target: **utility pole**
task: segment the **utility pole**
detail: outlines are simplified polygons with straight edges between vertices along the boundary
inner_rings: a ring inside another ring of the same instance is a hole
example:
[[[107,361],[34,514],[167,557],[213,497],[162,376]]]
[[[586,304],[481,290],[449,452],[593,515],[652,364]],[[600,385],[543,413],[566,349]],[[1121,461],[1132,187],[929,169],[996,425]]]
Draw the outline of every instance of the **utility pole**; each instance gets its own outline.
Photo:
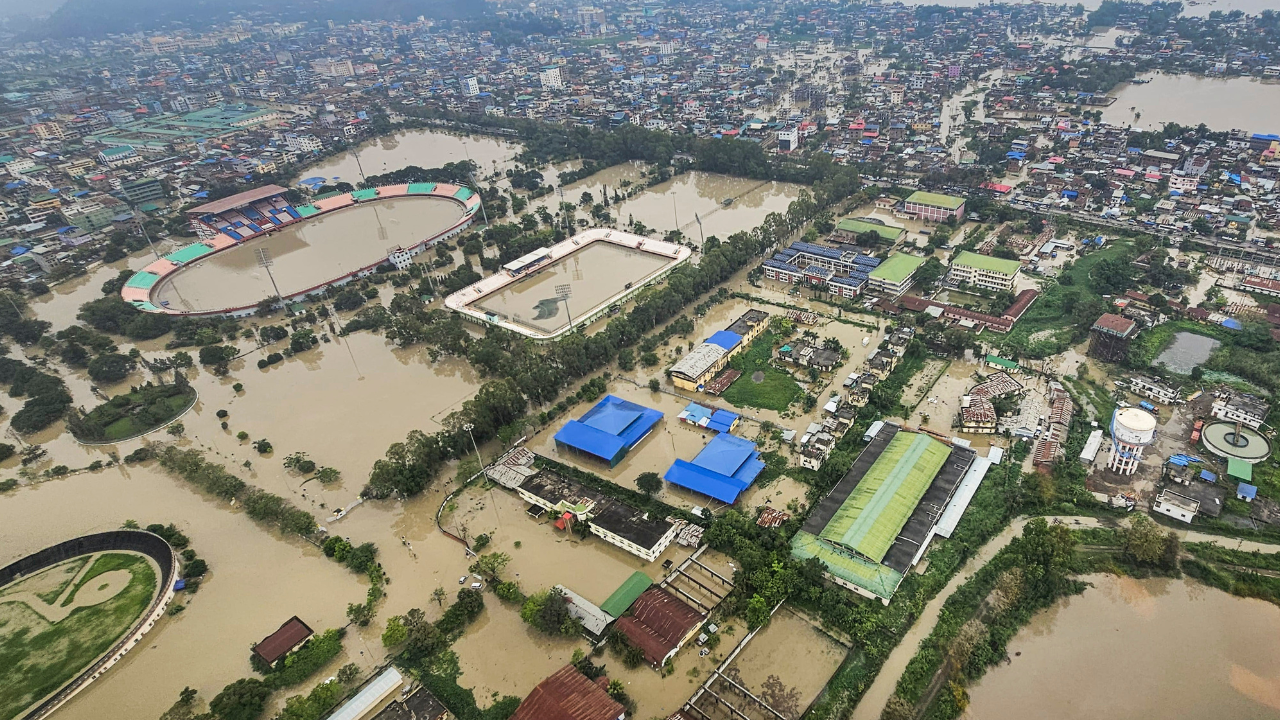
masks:
[[[270,268],[274,263],[265,247],[260,247],[255,249],[255,254],[258,266],[264,268],[267,273],[282,307],[288,312],[285,302],[280,292]]]
[[[570,313],[568,300],[572,295],[572,289],[570,284],[559,284],[554,287],[558,299],[564,302],[568,321],[569,332],[572,332],[573,321]]]
[[[145,224],[142,220],[138,210],[134,205],[130,204],[129,206],[135,220],[137,220],[143,235],[153,253],[157,259],[161,258],[152,241],[146,229]]]

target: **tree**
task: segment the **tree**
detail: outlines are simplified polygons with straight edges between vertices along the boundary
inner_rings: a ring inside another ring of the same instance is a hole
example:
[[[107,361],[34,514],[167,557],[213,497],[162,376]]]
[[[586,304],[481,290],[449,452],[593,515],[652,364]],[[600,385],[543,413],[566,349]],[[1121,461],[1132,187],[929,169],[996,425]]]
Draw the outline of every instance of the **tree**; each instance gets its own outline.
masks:
[[[373,617],[373,609],[366,603],[349,603],[346,614],[350,621],[362,627],[367,626],[371,621]]]
[[[1171,569],[1176,565],[1181,543],[1174,532],[1165,533],[1160,526],[1144,515],[1135,514],[1128,527],[1123,531],[1124,547],[1125,553],[1138,563]]]
[[[384,646],[389,648],[394,647],[404,642],[408,636],[408,628],[404,625],[400,616],[396,616],[389,619],[381,638]]]
[[[340,668],[336,675],[336,679],[341,683],[345,685],[351,685],[359,678],[360,672],[359,666],[353,663],[347,663]]]
[[[236,348],[230,346],[216,345],[207,345],[200,348],[199,355],[199,360],[202,365],[215,365],[226,362],[235,357],[237,353]]]
[[[447,596],[447,594],[443,587],[438,587],[432,591],[432,599],[441,607],[443,607],[443,603]]]
[[[640,491],[651,496],[659,492],[663,487],[661,478],[656,472],[646,472],[639,475],[636,479],[636,484]]]
[[[479,574],[487,578],[491,581],[497,580],[501,572],[507,565],[511,561],[511,557],[505,553],[499,552],[480,555],[474,563],[470,566],[469,571],[473,573]]]
[[[661,388],[661,384],[659,378],[651,378],[648,384],[648,386],[651,392],[659,392]]]
[[[767,600],[759,594],[755,594],[748,602],[746,616],[749,629],[754,630],[764,626],[769,620],[771,608]]]
[[[220,720],[256,720],[262,713],[272,690],[263,681],[255,678],[242,678],[226,686],[210,703],[210,710]]]
[[[108,353],[97,357],[88,363],[88,375],[96,382],[109,384],[119,382],[127,377],[134,368],[136,363],[128,356],[116,353]]]

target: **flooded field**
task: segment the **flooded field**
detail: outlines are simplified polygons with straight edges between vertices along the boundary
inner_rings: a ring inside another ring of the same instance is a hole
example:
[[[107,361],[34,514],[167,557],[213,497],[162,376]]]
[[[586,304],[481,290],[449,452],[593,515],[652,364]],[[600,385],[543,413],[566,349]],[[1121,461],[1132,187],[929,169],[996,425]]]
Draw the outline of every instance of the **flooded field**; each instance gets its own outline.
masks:
[[[1237,598],[1188,580],[1138,580],[1108,576],[1089,576],[1094,587],[1037,615],[1009,645],[1011,664],[993,669],[970,692],[972,701],[967,716],[973,720],[1000,720],[1050,715],[1063,720],[1123,720],[1158,717],[1200,717],[1230,720],[1278,717],[1280,707],[1280,646],[1271,640],[1280,636],[1280,608],[1262,601]]]
[[[755,694],[782,700],[774,703],[774,709],[789,717],[799,717],[819,695],[846,656],[848,650],[785,606],[772,616],[769,623],[746,647],[730,666],[726,674],[740,678],[740,682]]]
[[[265,247],[274,263],[271,272],[281,294],[288,296],[376,263],[387,256],[389,247],[409,247],[446,230],[462,219],[463,207],[449,200],[429,197],[386,199],[321,215],[203,259],[161,281],[153,296],[157,302],[181,310],[211,310],[252,305],[276,293],[266,270],[259,267],[256,251]]]
[[[361,178],[361,168],[365,175],[383,174],[411,165],[427,168],[440,167],[447,163],[471,160],[480,167],[477,175],[491,173],[498,169],[505,169],[521,148],[518,144],[484,136],[472,136],[428,130],[410,130],[371,140],[358,147],[359,162],[352,152],[332,157],[304,171],[300,177],[324,177],[330,180],[342,180],[355,185]]]
[[[1243,129],[1256,133],[1280,132],[1280,83],[1245,77],[1215,78],[1185,75],[1151,74],[1142,76],[1151,82],[1137,85],[1124,84],[1116,92],[1117,101],[1103,111],[1103,120],[1121,126],[1130,124],[1143,129],[1159,129],[1162,123],[1171,122],[1191,126],[1203,123],[1213,130]],[[1142,114],[1135,120],[1135,112]]]
[[[132,467],[79,475],[6,494],[0,504],[0,565],[80,534],[119,528],[127,518],[141,523],[172,522],[191,538],[192,546],[209,563],[210,571],[200,591],[193,595],[180,594],[173,602],[187,606],[181,615],[163,618],[137,649],[57,712],[60,719],[155,718],[172,703],[185,685],[197,688],[206,699],[237,678],[250,676],[249,645],[265,637],[295,613],[317,630],[344,625],[346,603],[362,600],[366,590],[354,574],[323,557],[319,550],[300,541],[280,539],[254,525],[247,517],[217,500],[203,497],[150,467]],[[353,634],[347,641],[348,649],[361,642]]]
[[[638,283],[672,262],[671,258],[598,240],[497,292],[486,296],[473,304],[477,308],[503,316],[547,334],[553,333],[568,325],[572,317],[580,317],[592,312],[611,298]],[[559,285],[568,285],[571,293],[566,303],[556,294]]]
[[[76,316],[82,304],[103,297],[101,290],[102,284],[114,278],[124,269],[136,271],[155,261],[155,257],[149,249],[134,253],[129,257],[111,264],[100,264],[92,268],[84,275],[72,278],[51,287],[50,292],[29,300],[30,312],[38,319],[50,322],[55,332],[77,323]],[[156,243],[161,253],[168,252],[164,244]]]
[[[1214,350],[1220,346],[1221,342],[1212,338],[1188,332],[1180,332],[1175,334],[1173,344],[1164,350],[1154,361],[1155,365],[1164,364],[1170,370],[1180,374],[1189,374],[1193,368],[1206,362]]]

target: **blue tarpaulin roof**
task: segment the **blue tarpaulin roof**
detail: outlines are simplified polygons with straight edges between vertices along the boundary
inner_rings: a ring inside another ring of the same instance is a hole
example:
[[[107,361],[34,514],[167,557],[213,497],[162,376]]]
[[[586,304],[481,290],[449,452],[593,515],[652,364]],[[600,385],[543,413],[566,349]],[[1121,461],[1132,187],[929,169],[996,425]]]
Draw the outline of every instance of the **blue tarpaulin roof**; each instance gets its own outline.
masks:
[[[1216,474],[1207,470],[1202,470],[1200,474],[1200,479],[1204,480],[1208,482],[1216,482],[1217,476]]]
[[[1257,494],[1257,487],[1247,483],[1238,483],[1236,493],[1238,498],[1246,498],[1250,500],[1255,499]]]
[[[628,450],[641,440],[664,415],[659,411],[647,408],[609,394],[578,420],[570,420],[554,437],[557,444],[597,457],[614,465],[621,460]]]
[[[735,502],[739,494],[747,488],[764,468],[766,464],[759,459],[759,454],[753,442],[725,433],[720,433],[706,446],[693,461],[676,460],[664,476],[668,481],[727,503]]]
[[[1225,318],[1221,323],[1221,325],[1230,329],[1236,330],[1240,330],[1244,327],[1239,321],[1232,318]]]
[[[715,333],[707,339],[707,343],[719,346],[728,351],[733,350],[742,340],[742,336],[736,333],[727,330],[723,330]]]

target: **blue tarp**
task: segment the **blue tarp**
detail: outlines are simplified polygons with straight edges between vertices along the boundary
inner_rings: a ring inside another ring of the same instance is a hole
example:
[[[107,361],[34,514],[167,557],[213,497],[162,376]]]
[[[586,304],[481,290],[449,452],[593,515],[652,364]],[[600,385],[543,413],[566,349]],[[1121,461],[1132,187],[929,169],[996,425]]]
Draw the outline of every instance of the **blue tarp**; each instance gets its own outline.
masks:
[[[1257,487],[1247,483],[1238,483],[1236,492],[1237,498],[1251,500],[1255,499],[1257,494]]]
[[[1232,318],[1227,318],[1221,321],[1221,325],[1230,329],[1235,330],[1241,330],[1243,327],[1239,321]]]
[[[706,340],[707,344],[712,344],[721,347],[727,351],[731,351],[741,343],[742,339],[741,335],[726,330],[722,330],[715,333]]]
[[[1199,477],[1203,480],[1209,482],[1216,482],[1217,475],[1207,470],[1202,470]]]
[[[592,455],[614,465],[657,424],[663,415],[660,411],[647,408],[612,395],[608,395],[579,419],[568,422],[554,437],[558,446]]]

